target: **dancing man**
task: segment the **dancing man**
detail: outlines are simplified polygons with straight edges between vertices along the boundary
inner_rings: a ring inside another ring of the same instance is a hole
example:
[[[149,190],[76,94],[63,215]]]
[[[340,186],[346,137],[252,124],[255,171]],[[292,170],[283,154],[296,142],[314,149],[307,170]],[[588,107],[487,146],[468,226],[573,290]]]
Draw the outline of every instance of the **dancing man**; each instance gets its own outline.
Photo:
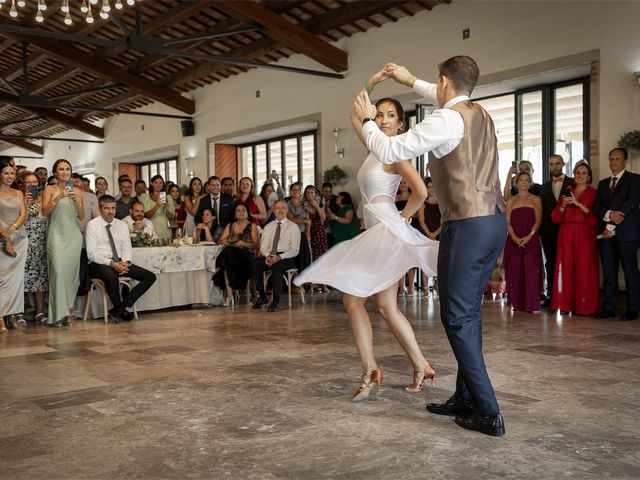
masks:
[[[439,108],[406,133],[396,136],[386,136],[371,119],[376,116],[376,109],[370,102],[366,91],[361,92],[352,105],[351,113],[361,121],[363,137],[369,150],[382,162],[393,163],[429,152],[429,163],[442,215],[438,267],[441,318],[458,364],[456,391],[445,403],[426,405],[430,412],[443,415],[455,415],[455,422],[461,427],[494,436],[504,435],[505,429],[493,388],[487,373],[482,352],[482,327],[481,302],[484,289],[506,239],[505,205],[500,191],[497,142],[493,122],[485,110],[469,99],[479,77],[479,70],[475,61],[467,56],[457,56],[440,63],[437,85],[419,80],[404,67],[389,63],[384,70],[386,76],[410,87]]]

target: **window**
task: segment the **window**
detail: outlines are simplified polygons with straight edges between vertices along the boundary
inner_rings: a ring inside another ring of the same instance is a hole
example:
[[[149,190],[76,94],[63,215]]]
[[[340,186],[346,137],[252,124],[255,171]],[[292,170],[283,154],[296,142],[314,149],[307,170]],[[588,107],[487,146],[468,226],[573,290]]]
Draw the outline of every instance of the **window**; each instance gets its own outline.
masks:
[[[534,168],[533,180],[541,184],[549,178],[547,158],[553,153],[561,154],[565,161],[565,172],[570,173],[575,163],[582,158],[588,159],[588,123],[589,117],[588,102],[588,77],[558,84],[543,85],[502,95],[476,100],[492,117],[496,130],[500,162],[500,178],[504,182],[512,161],[530,160]]]
[[[316,184],[317,160],[317,131],[312,131],[289,136],[264,140],[250,144],[240,145],[242,175],[251,177],[254,181],[258,193],[272,171],[276,171],[280,177],[281,186],[286,192],[291,184],[297,181],[302,181],[304,185]]]
[[[159,160],[138,164],[138,178],[144,180],[149,185],[151,178],[159,173],[162,176],[166,183],[170,181],[174,183],[178,183],[178,162],[177,158],[171,158],[173,159]]]

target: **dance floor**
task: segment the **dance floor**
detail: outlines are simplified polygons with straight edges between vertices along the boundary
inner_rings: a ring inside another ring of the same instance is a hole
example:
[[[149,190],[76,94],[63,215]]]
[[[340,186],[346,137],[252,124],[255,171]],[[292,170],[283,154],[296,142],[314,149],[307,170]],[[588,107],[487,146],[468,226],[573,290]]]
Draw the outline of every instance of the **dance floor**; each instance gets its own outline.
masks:
[[[640,323],[522,314],[512,316],[501,302],[485,302],[485,355],[505,420],[507,435],[497,439],[461,429],[450,419],[425,412],[426,402],[445,400],[453,390],[456,365],[439,320],[437,299],[402,298],[399,303],[412,323],[425,355],[437,369],[436,386],[417,394],[404,393],[403,386],[411,382],[411,367],[381,318],[373,314],[377,360],[385,375],[382,392],[359,404],[349,402],[361,371],[339,294],[333,292],[329,297],[318,294],[279,313],[255,312],[249,306],[142,313],[138,322],[106,325],[97,320],[62,329],[34,327],[12,332],[0,339],[0,477],[4,479],[401,479],[640,479]]]

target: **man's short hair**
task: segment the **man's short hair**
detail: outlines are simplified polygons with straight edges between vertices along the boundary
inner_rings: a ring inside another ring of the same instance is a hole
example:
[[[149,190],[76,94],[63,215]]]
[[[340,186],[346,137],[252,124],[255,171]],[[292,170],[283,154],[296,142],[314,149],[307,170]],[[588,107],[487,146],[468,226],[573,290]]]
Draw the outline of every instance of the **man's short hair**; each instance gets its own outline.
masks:
[[[215,175],[208,177],[207,183],[209,183],[213,180],[217,180],[221,183],[223,182],[221,182],[219,177]]]
[[[144,180],[140,179],[138,179],[137,181],[136,179],[135,185],[143,184],[146,188],[146,182]]]
[[[326,188],[330,188],[333,189],[333,187],[332,183],[328,182],[324,182],[322,185],[322,189]]]
[[[47,172],[47,168],[45,167],[39,166],[41,167],[37,167],[34,171],[34,172],[38,172],[38,170],[45,170],[43,171]]]
[[[84,180],[84,178],[78,173],[74,172],[73,174],[72,172],[72,177],[73,179],[77,179]]]
[[[625,161],[626,160],[628,159],[628,152],[626,148],[622,147],[616,147],[610,150],[608,157],[609,156],[615,151],[619,151],[623,153],[623,157]]]
[[[476,63],[471,57],[462,55],[451,57],[438,65],[439,75],[447,77],[451,81],[452,85],[456,92],[463,93],[470,95],[473,91],[478,81],[479,75],[479,69]]]
[[[273,203],[273,207],[275,207],[276,204],[281,203],[283,203],[288,209],[288,205],[287,202],[283,199],[278,199]]]
[[[131,179],[127,176],[128,177],[119,179],[119,185],[120,187],[123,183],[127,183],[132,184],[132,183]]]
[[[110,203],[116,203],[116,199],[113,196],[106,194],[99,198],[99,207],[101,207],[105,204]]]
[[[564,158],[559,154],[554,154],[550,155],[548,160],[552,160],[550,159],[558,157],[562,162],[564,165]]]
[[[137,201],[135,202],[131,205],[131,206],[130,210],[132,211],[136,206],[137,205],[141,205],[143,208],[144,210],[144,204],[142,202],[138,201]]]

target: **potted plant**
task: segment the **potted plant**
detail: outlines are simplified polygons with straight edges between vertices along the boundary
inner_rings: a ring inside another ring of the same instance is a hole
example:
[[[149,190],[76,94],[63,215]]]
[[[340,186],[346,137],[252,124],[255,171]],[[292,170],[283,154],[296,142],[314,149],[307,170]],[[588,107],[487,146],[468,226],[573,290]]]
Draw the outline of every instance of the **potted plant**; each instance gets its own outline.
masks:
[[[622,134],[618,142],[618,146],[626,149],[630,154],[635,155],[640,154],[640,130],[633,130]]]
[[[345,183],[349,175],[341,168],[337,164],[326,170],[323,174],[323,182],[330,183],[333,185],[341,185]]]

